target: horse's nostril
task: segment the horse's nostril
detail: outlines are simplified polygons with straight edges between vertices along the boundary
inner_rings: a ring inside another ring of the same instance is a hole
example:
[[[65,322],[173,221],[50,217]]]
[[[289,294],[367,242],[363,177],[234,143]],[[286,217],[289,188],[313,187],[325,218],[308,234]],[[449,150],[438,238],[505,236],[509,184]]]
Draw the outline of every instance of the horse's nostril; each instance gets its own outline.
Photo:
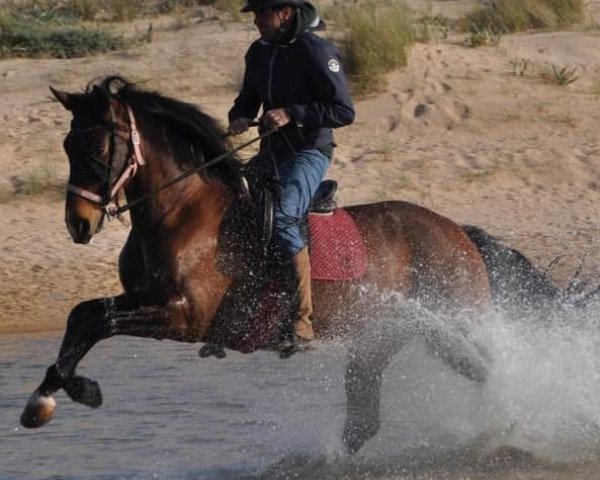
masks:
[[[89,221],[84,219],[78,219],[74,221],[75,225],[75,230],[79,239],[83,239],[87,236],[89,231],[90,225]]]

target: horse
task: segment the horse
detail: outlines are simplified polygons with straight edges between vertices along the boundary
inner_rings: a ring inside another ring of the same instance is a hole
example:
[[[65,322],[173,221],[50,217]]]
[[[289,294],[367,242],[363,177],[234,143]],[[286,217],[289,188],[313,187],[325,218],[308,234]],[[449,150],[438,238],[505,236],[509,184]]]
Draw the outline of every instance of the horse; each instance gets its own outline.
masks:
[[[117,296],[82,301],[71,310],[58,358],[47,370],[44,379],[30,397],[21,416],[21,425],[35,429],[51,421],[57,407],[53,395],[62,388],[72,400],[95,409],[102,404],[102,395],[98,383],[77,373],[77,365],[96,343],[117,335],[124,335],[191,342],[206,342],[216,348],[203,353],[223,356],[219,345],[239,350],[277,349],[277,343],[261,337],[248,349],[227,340],[233,329],[221,328],[249,309],[261,312],[260,290],[279,287],[276,276],[256,287],[256,277],[248,270],[245,247],[235,248],[246,234],[222,236],[226,218],[241,201],[242,164],[232,150],[224,128],[194,105],[139,87],[116,75],[89,83],[82,92],[69,93],[51,88],[53,95],[72,115],[70,130],[63,143],[70,164],[65,211],[65,223],[74,243],[85,244],[102,229],[105,218],[123,210],[118,201],[129,200],[131,229],[118,261],[123,293]],[[464,329],[453,327],[454,319],[473,317],[490,308],[491,292],[486,264],[474,242],[460,225],[423,207],[400,200],[343,207],[361,235],[368,261],[362,277],[341,281],[312,280],[316,339],[340,338],[348,345],[348,358],[344,381],[348,408],[341,439],[349,452],[354,453],[380,430],[379,403],[382,374],[391,359],[411,337],[422,336],[429,351],[464,377],[481,384],[487,376],[486,356],[466,336]],[[400,298],[400,311],[408,325],[424,311],[436,319],[402,334],[394,330],[375,335],[374,318],[384,292],[392,292]],[[239,335],[252,337],[254,330],[244,331],[243,321]],[[238,299],[251,291],[249,304]],[[282,301],[273,308],[285,310],[285,294]],[[228,230],[242,227],[234,222]]]

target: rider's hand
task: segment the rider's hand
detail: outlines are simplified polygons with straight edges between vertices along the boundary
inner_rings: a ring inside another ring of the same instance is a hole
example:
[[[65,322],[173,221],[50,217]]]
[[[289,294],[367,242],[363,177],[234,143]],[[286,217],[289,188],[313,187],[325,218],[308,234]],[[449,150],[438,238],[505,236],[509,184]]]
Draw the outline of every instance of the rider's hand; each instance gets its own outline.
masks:
[[[267,111],[261,118],[261,122],[265,127],[269,129],[280,128],[286,125],[291,122],[291,118],[288,114],[285,109],[280,108]]]
[[[244,117],[241,117],[234,120],[229,124],[228,131],[233,135],[239,135],[247,131],[252,120]]]

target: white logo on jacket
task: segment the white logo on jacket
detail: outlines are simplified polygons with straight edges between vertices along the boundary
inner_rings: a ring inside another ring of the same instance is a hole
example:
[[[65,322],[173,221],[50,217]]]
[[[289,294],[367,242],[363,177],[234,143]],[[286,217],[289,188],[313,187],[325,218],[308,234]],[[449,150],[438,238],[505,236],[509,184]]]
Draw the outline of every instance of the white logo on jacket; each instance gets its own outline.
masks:
[[[334,59],[330,59],[328,63],[328,66],[329,70],[335,73],[339,72],[340,70],[340,64],[338,60]]]

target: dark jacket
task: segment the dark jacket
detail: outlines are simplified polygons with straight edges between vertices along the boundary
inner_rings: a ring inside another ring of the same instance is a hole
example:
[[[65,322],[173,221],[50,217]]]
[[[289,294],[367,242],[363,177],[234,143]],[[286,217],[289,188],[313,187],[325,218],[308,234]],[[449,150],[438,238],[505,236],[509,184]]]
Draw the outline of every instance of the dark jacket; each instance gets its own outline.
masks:
[[[293,120],[271,137],[271,148],[276,157],[286,156],[298,150],[316,148],[330,154],[333,146],[333,136],[332,129],[352,123],[355,115],[338,50],[330,43],[306,29],[274,45],[259,39],[251,45],[245,57],[246,67],[242,89],[229,113],[229,121],[242,117],[254,119],[262,105],[264,111],[284,107]],[[266,148],[265,141],[260,149]]]

